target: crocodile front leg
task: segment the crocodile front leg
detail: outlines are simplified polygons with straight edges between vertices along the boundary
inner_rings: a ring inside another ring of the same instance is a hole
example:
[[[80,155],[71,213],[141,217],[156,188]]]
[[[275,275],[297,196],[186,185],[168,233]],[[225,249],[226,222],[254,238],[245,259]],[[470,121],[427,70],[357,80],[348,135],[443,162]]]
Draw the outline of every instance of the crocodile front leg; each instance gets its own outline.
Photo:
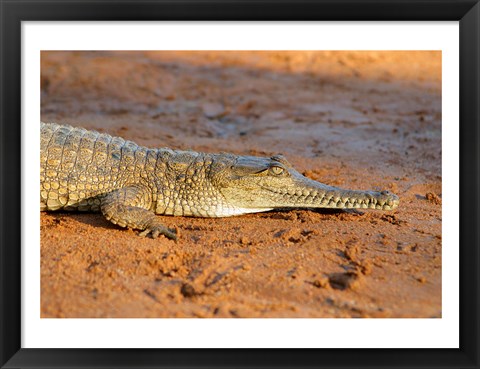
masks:
[[[102,197],[100,207],[103,214],[109,221],[122,227],[127,227],[135,229],[139,229],[143,231],[139,235],[143,237],[151,234],[154,239],[162,234],[168,238],[176,240],[176,234],[161,223],[152,211],[149,210],[151,206],[151,199],[148,190],[140,186],[130,186],[115,190]]]

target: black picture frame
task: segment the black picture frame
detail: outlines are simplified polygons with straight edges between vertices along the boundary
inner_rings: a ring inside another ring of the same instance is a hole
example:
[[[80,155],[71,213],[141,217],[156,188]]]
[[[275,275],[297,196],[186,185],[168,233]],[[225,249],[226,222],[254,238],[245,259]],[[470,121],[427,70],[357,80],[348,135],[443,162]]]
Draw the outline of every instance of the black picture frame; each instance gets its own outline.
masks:
[[[134,368],[148,367],[153,368],[254,368],[300,368],[304,367],[353,368],[393,367],[398,368],[480,368],[479,339],[480,335],[479,304],[479,194],[480,52],[480,5],[477,0],[412,0],[408,1],[392,0],[299,0],[263,0],[259,1],[243,0],[186,0],[168,1],[128,0],[115,2],[106,0],[72,1],[29,0],[25,1],[0,0],[1,37],[0,48],[1,58],[0,191],[0,271],[1,285],[0,324],[0,364],[2,368],[90,368]],[[21,21],[76,21],[80,20],[97,21],[133,20],[138,21],[161,20],[258,20],[267,21],[280,20],[291,21],[320,20],[339,21],[344,20],[394,21],[398,20],[447,21],[459,21],[460,29],[460,252],[460,349],[454,349],[173,349],[21,349],[21,172],[20,140],[21,126]]]

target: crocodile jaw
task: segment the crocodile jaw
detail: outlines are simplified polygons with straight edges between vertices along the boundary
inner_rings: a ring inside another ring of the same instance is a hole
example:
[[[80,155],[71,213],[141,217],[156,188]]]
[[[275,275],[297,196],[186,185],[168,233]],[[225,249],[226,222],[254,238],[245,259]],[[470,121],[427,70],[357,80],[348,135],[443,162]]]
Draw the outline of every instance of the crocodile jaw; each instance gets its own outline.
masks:
[[[334,187],[329,187],[317,182],[318,186],[313,187],[300,186],[296,188],[291,186],[285,187],[263,187],[260,191],[255,191],[257,198],[253,199],[249,197],[239,195],[242,191],[238,191],[238,195],[230,200],[229,202],[239,205],[243,203],[243,209],[249,209],[254,210],[249,212],[270,210],[277,208],[323,208],[346,209],[362,209],[393,210],[397,208],[399,204],[399,197],[387,191],[362,191],[346,190]],[[243,196],[244,201],[240,200]]]
[[[322,183],[311,180],[298,174],[293,185],[282,187],[264,187],[264,190],[271,192],[272,201],[277,203],[276,207],[316,208],[355,209],[393,210],[398,207],[399,203],[398,196],[388,191],[368,191],[348,190],[326,185]]]
[[[395,195],[387,191],[375,192],[377,191],[352,191],[337,188],[327,191],[302,191],[306,194],[293,194],[283,191],[272,190],[273,193],[282,196],[278,201],[274,208],[286,208],[290,207],[297,208],[322,208],[345,209],[365,209],[388,210],[393,210],[397,208],[399,204],[399,198]]]

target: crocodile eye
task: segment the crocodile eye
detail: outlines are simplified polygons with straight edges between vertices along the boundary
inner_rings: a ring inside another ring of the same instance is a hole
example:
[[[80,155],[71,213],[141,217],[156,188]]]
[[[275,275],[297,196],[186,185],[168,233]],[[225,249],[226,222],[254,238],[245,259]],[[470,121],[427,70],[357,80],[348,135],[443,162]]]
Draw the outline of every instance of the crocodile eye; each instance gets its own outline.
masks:
[[[270,172],[274,174],[275,175],[280,175],[284,173],[284,168],[277,166],[273,166],[271,167],[270,168]]]

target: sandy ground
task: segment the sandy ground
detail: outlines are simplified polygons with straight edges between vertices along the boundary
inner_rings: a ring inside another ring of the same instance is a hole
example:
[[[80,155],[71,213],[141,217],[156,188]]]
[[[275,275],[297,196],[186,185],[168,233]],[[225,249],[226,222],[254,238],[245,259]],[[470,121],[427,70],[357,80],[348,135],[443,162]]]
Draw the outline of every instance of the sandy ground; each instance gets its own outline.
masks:
[[[370,52],[43,52],[41,58],[42,120],[81,126],[129,139],[146,146],[266,156],[283,153],[300,172],[323,183],[351,189],[387,189],[401,196],[401,206],[393,212],[304,210],[277,211],[220,219],[161,217],[165,224],[179,231],[179,241],[137,237],[137,231],[121,229],[105,220],[100,214],[78,213],[41,213],[41,317],[442,317],[441,204],[441,52]]]

